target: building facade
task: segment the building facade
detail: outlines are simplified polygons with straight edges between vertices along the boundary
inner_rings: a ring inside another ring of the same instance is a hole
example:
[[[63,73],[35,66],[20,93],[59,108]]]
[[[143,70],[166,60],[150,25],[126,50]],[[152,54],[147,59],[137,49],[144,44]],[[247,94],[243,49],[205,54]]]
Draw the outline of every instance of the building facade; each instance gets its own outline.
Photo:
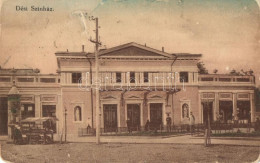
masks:
[[[197,64],[203,55],[199,54],[192,54],[184,53],[172,54],[135,43],[129,43],[108,49],[100,50],[99,55],[99,78],[95,80],[95,57],[93,53],[79,52],[59,52],[55,53],[57,58],[58,70],[56,75],[43,75],[32,70],[11,69],[7,70],[1,70],[0,78],[1,118],[1,133],[6,133],[7,123],[5,118],[8,114],[8,107],[7,96],[14,80],[21,96],[21,107],[23,118],[30,116],[40,117],[49,116],[56,116],[59,120],[56,125],[57,126],[56,137],[64,133],[66,119],[67,134],[69,139],[78,136],[79,129],[89,126],[95,128],[95,116],[96,106],[95,108],[96,89],[100,89],[100,115],[102,132],[125,131],[127,126],[126,121],[129,120],[134,130],[143,130],[148,119],[154,127],[161,124],[166,125],[166,118],[168,114],[175,125],[184,124],[188,124],[191,111],[195,118],[195,123],[204,123],[209,116],[211,121],[221,120],[224,123],[230,123],[235,118],[246,123],[254,121],[259,114],[256,110],[255,92],[255,81],[254,76],[238,76],[215,74],[208,74],[202,75],[198,73]]]

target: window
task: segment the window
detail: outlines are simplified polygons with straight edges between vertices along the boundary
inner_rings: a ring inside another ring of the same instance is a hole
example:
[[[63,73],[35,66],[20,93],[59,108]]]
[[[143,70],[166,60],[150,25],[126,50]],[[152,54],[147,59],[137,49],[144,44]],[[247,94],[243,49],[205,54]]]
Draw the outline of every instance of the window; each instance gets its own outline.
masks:
[[[21,115],[22,119],[25,119],[29,117],[35,117],[35,105],[33,104],[25,104],[21,106]]]
[[[180,82],[188,82],[188,72],[180,72]]]
[[[135,83],[135,72],[130,72],[130,83]]]
[[[45,117],[56,117],[56,105],[43,105],[42,108],[42,116]]]
[[[119,72],[117,72],[116,75],[116,83],[121,83],[122,79],[121,77],[121,73]]]
[[[72,83],[81,83],[81,79],[82,75],[81,73],[72,73]]]
[[[148,72],[144,72],[143,77],[144,75],[144,81],[145,83],[149,82]]]
[[[82,112],[80,111],[82,111],[80,106],[76,106],[74,109],[74,121],[82,121]]]
[[[56,118],[56,105],[42,105],[42,116],[45,117],[52,117]],[[48,123],[48,128],[52,130],[54,131],[52,132],[56,133],[57,129],[56,131],[56,121],[52,120],[54,121],[48,121],[50,122],[45,124],[47,125]]]

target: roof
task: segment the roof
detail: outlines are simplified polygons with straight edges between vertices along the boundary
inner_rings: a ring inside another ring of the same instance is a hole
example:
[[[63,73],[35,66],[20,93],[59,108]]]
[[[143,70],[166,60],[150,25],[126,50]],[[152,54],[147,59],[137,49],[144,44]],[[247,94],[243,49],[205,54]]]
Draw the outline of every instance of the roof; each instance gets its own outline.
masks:
[[[183,53],[174,53],[172,54],[178,57],[202,57],[202,54],[197,54]]]
[[[20,69],[10,68],[6,69],[0,68],[0,74],[27,74],[25,75],[30,74],[36,74],[40,73],[40,70],[38,69]]]
[[[130,42],[130,43],[125,44],[114,47],[104,50],[100,51],[99,54],[100,56],[104,56],[109,54],[110,53],[120,50],[125,49],[130,47],[134,47],[150,52],[160,55],[167,58],[171,58],[175,57],[170,54],[156,49],[154,49],[145,45],[138,44],[134,42]]]
[[[55,55],[58,56],[73,56],[84,57],[88,56],[89,57],[94,57],[95,56],[94,53],[80,52],[71,52],[65,51],[67,52],[56,52]]]
[[[181,53],[168,53],[164,51],[159,50],[143,45],[134,42],[130,42],[130,43],[123,44],[121,45],[106,49],[101,49],[99,50],[99,54],[100,58],[145,58],[155,58],[172,59],[176,59],[176,57],[185,58],[199,58],[203,55],[199,54]],[[55,54],[58,58],[61,57],[66,57],[71,58],[69,57],[76,58],[95,58],[95,54],[94,53],[80,52],[71,52],[65,51],[67,52],[56,52]],[[124,50],[130,49],[131,47],[133,52],[129,54],[122,52]],[[133,53],[135,52],[139,52],[139,54]],[[148,52],[145,55],[144,52]]]

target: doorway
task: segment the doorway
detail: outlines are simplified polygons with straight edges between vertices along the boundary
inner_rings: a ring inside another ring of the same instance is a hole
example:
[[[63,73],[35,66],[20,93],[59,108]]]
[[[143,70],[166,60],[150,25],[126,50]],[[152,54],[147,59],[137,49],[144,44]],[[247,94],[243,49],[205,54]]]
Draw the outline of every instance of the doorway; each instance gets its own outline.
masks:
[[[117,130],[117,105],[115,104],[104,104],[103,106],[104,122],[104,132],[116,132]]]
[[[249,123],[251,119],[250,114],[250,107],[251,109],[250,105],[250,101],[237,101],[238,115],[239,120],[248,120]]]
[[[220,101],[219,104],[219,114],[220,118],[219,116],[221,122],[227,123],[227,122],[232,120],[233,110],[233,102],[231,101]]]
[[[7,135],[8,133],[8,101],[7,97],[0,97],[0,135]]]
[[[152,129],[156,128],[159,129],[161,124],[162,124],[162,108],[163,104],[161,103],[151,103],[150,106],[150,128]]]
[[[203,110],[203,123],[207,125],[208,123],[209,120],[211,124],[213,121],[213,102],[202,102]]]
[[[130,121],[130,126],[131,124],[132,131],[136,131],[140,129],[140,104],[127,104],[127,119],[131,120]]]

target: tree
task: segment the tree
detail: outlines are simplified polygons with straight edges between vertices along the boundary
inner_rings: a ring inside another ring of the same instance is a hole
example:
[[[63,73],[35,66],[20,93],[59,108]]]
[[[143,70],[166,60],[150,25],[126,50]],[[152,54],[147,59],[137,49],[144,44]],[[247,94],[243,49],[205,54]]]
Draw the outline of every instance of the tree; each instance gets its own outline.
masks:
[[[250,71],[244,71],[242,68],[241,71],[237,71],[234,69],[232,69],[229,74],[234,75],[243,75],[241,76],[246,75],[253,75],[254,73],[252,69],[248,70]]]
[[[213,72],[215,74],[217,74],[218,70],[216,69],[214,69]]]
[[[236,69],[232,69],[230,72],[231,75],[241,75],[241,73],[240,72],[235,70]]]
[[[208,70],[205,68],[205,64],[203,62],[199,62],[198,61],[197,66],[199,70],[199,74],[208,74]]]
[[[251,68],[248,72],[248,75],[253,75],[254,73],[254,72]]]

